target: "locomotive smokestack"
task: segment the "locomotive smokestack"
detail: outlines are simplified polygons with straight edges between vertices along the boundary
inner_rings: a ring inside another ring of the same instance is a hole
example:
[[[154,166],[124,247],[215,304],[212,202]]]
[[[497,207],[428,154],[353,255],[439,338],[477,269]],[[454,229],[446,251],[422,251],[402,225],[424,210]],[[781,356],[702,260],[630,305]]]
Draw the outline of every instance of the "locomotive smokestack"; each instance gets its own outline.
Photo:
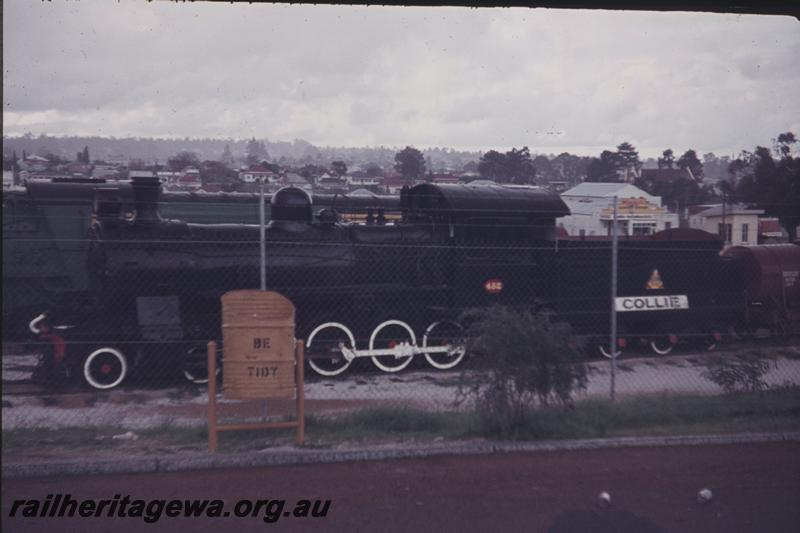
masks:
[[[130,175],[136,209],[136,223],[147,223],[160,221],[161,219],[158,209],[161,191],[161,186],[159,178],[149,171],[132,171]]]

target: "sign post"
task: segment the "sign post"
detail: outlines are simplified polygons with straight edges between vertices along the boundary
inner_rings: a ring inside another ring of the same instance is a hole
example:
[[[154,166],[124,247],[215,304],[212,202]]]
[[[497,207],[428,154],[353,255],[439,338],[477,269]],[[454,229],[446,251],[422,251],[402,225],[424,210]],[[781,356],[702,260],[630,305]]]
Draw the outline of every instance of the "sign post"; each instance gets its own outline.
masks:
[[[616,358],[618,354],[617,349],[617,314],[616,306],[618,275],[618,216],[617,196],[613,196],[613,203],[612,257],[611,276],[611,336],[609,341],[611,358],[610,365],[610,397],[611,403],[615,401]]]
[[[217,448],[217,432],[222,431],[261,429],[296,428],[296,441],[301,445],[304,440],[304,346],[302,341],[296,341],[294,337],[295,308],[291,302],[279,293],[254,290],[230,291],[222,296],[223,364],[223,394],[226,398],[241,399],[295,398],[297,416],[296,421],[252,424],[217,424],[216,387],[213,377],[208,383],[209,451],[214,452]],[[216,342],[208,343],[209,376],[216,376]]]

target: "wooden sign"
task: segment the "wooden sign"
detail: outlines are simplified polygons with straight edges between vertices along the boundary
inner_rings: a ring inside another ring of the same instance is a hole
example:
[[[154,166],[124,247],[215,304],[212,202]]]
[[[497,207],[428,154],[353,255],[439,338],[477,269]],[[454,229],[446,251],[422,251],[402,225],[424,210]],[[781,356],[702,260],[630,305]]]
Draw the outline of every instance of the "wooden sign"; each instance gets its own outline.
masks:
[[[222,298],[223,362],[223,396],[234,399],[295,398],[298,415],[296,421],[222,425],[217,423],[217,384],[214,378],[208,380],[209,451],[216,451],[218,443],[218,432],[257,429],[296,428],[296,442],[301,445],[304,440],[304,342],[295,340],[295,306],[280,293],[255,290],[241,290],[225,293]],[[216,376],[216,342],[208,342],[208,376]]]
[[[236,399],[291,398],[295,396],[295,348],[294,331],[295,309],[291,302],[279,293],[254,290],[242,290],[225,293],[222,298],[223,362],[223,393],[226,397]]]

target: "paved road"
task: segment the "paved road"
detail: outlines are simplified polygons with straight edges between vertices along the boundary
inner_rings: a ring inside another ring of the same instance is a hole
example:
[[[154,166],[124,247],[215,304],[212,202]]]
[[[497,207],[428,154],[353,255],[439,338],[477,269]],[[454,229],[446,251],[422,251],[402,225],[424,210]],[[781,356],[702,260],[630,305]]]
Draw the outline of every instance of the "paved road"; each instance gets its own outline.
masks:
[[[192,531],[318,530],[323,531],[510,531],[725,532],[795,532],[800,522],[800,444],[796,442],[523,453],[281,467],[129,475],[10,480],[3,482],[2,506],[4,531]],[[280,518],[276,523],[265,523],[263,517],[277,508],[262,508],[256,518],[163,518],[149,525],[140,518],[40,518],[8,517],[14,499],[46,499],[48,494],[69,493],[75,499],[110,499],[130,495],[132,499],[222,499],[230,512],[238,500],[285,499],[290,510],[299,499],[331,499],[331,505],[325,518]],[[700,504],[694,499],[699,488],[710,487],[715,495],[710,503]],[[599,507],[596,497],[603,489],[611,493],[613,503],[607,510]]]

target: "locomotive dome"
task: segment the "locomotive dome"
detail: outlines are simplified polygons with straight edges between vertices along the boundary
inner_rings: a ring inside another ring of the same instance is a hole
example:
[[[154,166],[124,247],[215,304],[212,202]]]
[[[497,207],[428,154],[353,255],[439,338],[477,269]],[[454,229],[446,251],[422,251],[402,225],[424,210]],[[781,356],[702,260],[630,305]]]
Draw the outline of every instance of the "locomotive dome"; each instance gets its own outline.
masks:
[[[282,188],[272,195],[270,202],[271,208],[271,219],[277,221],[282,221],[312,223],[312,199],[310,194],[304,190],[293,186],[288,186]]]

